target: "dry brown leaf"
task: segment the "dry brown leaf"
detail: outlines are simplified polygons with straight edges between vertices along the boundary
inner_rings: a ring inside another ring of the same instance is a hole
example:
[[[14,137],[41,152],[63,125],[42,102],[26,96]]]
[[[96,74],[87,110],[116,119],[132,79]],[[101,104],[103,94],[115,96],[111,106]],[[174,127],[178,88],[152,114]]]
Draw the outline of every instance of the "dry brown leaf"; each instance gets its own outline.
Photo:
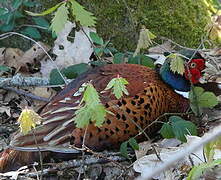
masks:
[[[5,53],[4,64],[10,67],[15,67],[13,68],[19,69],[22,63],[20,61],[22,55],[23,57],[24,52],[22,50],[15,48],[7,48],[5,51]]]
[[[42,59],[46,54],[41,47],[36,44],[34,44],[33,47],[26,51],[23,56],[22,55],[20,62],[21,60],[23,64],[30,63],[28,64],[33,64],[42,60]],[[50,49],[51,48],[47,45],[41,42],[38,42],[38,44],[39,44],[43,47],[46,52],[48,52]]]
[[[49,88],[39,87],[35,87],[32,91],[31,89],[31,93],[32,93],[37,96],[47,98],[53,97],[51,96],[55,95],[56,91],[52,90],[54,89]]]

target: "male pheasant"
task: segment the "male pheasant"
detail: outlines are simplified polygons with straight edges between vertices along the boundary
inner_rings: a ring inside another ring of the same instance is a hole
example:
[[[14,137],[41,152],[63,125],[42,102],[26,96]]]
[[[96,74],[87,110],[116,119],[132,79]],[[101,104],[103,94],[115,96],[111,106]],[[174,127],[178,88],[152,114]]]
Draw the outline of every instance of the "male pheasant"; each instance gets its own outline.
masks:
[[[0,171],[6,171],[17,168],[23,165],[29,164],[39,159],[38,152],[33,152],[41,149],[43,157],[49,155],[50,151],[65,153],[72,153],[76,151],[73,147],[81,147],[86,128],[76,128],[73,119],[76,108],[81,100],[82,96],[78,91],[82,84],[91,81],[98,92],[102,92],[105,88],[112,78],[119,76],[125,78],[130,83],[126,86],[130,95],[125,95],[119,100],[113,95],[109,91],[105,93],[100,93],[101,102],[105,105],[106,109],[113,113],[107,113],[105,123],[100,127],[96,127],[92,122],[88,125],[84,142],[86,146],[93,150],[98,151],[106,149],[118,148],[121,143],[138,134],[140,131],[139,127],[144,129],[159,116],[165,113],[180,112],[185,112],[188,107],[188,100],[174,92],[173,88],[186,91],[189,90],[190,84],[184,76],[174,74],[169,70],[167,61],[159,75],[155,70],[140,65],[130,64],[113,64],[95,68],[81,75],[73,81],[47,104],[40,114],[43,119],[42,125],[38,126],[35,130],[35,136],[38,144],[36,145],[35,140],[32,133],[25,135],[18,132],[13,136],[9,148],[2,153],[0,160]],[[156,123],[152,123],[154,124],[146,129],[146,133],[150,136],[160,128]],[[142,134],[136,139],[140,141],[145,138]],[[193,71],[201,71],[197,69]]]

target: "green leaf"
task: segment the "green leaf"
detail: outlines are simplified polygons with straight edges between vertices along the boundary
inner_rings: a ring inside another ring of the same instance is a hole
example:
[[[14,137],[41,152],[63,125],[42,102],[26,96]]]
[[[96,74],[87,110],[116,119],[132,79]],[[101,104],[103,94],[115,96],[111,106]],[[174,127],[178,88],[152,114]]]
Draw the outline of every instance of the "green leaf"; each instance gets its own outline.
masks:
[[[51,25],[50,27],[52,30],[52,32],[55,32],[57,34],[63,30],[68,20],[68,13],[69,13],[65,3],[63,4],[59,7],[55,13],[54,18],[53,17]]]
[[[4,14],[8,13],[8,9],[6,8],[1,8],[0,6],[0,16],[4,15]]]
[[[22,3],[22,0],[13,0],[12,5],[12,6],[14,9],[18,9]]]
[[[201,116],[203,112],[203,109],[196,104],[198,103],[190,103],[190,107],[193,112],[196,116]]]
[[[204,92],[199,98],[199,106],[202,107],[207,107],[211,108],[217,105],[218,104],[218,100],[214,93],[212,92]]]
[[[98,37],[98,34],[94,32],[90,32],[90,34],[89,34],[91,39],[93,42],[94,43],[98,44],[99,45],[103,45],[104,41],[103,40],[99,35]]]
[[[97,56],[101,57],[104,51],[104,48],[102,47],[100,48],[94,48],[94,51]]]
[[[17,11],[15,11],[14,16],[15,19],[17,19],[25,17],[21,12]]]
[[[3,65],[0,65],[0,72],[11,72],[11,68],[8,67]]]
[[[0,31],[5,32],[12,31],[14,29],[14,25],[16,24],[13,23],[11,23],[7,25],[2,24],[4,25],[0,26]]]
[[[96,60],[98,61],[94,61],[88,62],[91,64],[97,66],[103,66],[107,64],[107,62],[106,61]]]
[[[169,122],[170,121],[172,126],[173,132],[176,138],[183,142],[186,142],[187,141],[185,135],[197,135],[197,129],[195,125],[191,122],[190,121],[186,121],[180,117],[178,116],[172,116],[169,118]]]
[[[114,64],[120,64],[125,62],[124,59],[124,53],[116,53],[114,56],[113,60]]]
[[[59,7],[62,5],[60,4],[65,4],[65,2],[61,2],[57,4],[51,8],[47,9],[47,10],[40,13],[35,13],[28,11],[24,11],[31,16],[44,16],[49,14],[53,12]]]
[[[102,126],[103,122],[104,124],[106,114],[106,110],[104,106],[102,105],[104,104],[99,103],[101,104],[94,105],[96,106],[92,105],[93,108],[91,109],[93,109],[92,114],[91,121],[95,122],[95,126],[99,126],[98,127]]]
[[[70,0],[70,1],[72,5],[72,14],[75,18],[77,22],[78,20],[82,26],[87,26],[87,27],[91,26],[95,26],[96,20],[96,19],[91,12],[86,11],[83,6],[82,6],[77,2],[74,0]]]
[[[96,104],[99,104],[100,102],[99,96],[98,93],[91,83],[88,83],[88,84],[85,91],[83,95],[82,101],[84,101],[88,104],[94,104],[92,105]]]
[[[50,80],[49,78],[50,85],[61,85],[65,83],[63,79],[57,69],[53,69],[50,73]]]
[[[41,17],[34,17],[33,19],[36,25],[38,25],[42,27],[49,28],[49,26],[50,26],[48,22],[45,18]]]
[[[84,106],[79,109],[75,112],[74,122],[76,123],[76,127],[81,128],[82,128],[88,125],[90,121],[95,122],[95,126],[100,126],[104,123],[105,119],[106,113],[105,107],[101,104],[98,93],[91,83],[88,83],[86,86],[83,96],[82,100],[81,101],[81,105],[84,101]]]
[[[218,104],[218,100],[214,93],[210,92],[205,92],[203,88],[199,87],[193,87],[190,92],[189,95],[191,109],[192,109],[194,113],[197,111],[197,107],[203,108],[206,107],[211,108],[217,105]]]
[[[139,146],[135,138],[130,138],[128,141],[131,147],[135,150],[139,150]]]
[[[173,131],[172,126],[168,123],[164,123],[161,129],[160,130],[160,134],[161,134],[163,138],[167,138],[168,139],[176,137],[175,136],[174,132]]]
[[[74,122],[76,123],[76,127],[81,128],[82,128],[88,125],[90,121],[90,116],[91,118],[92,114],[91,108],[86,107],[88,106],[84,106],[82,107],[75,112]]]
[[[77,77],[79,75],[89,70],[90,66],[88,64],[84,63],[79,63],[81,64],[77,64],[67,67],[68,68],[64,68],[60,71],[69,79],[73,79]]]
[[[128,62],[130,64],[138,64],[143,65],[145,66],[153,69],[155,67],[154,64],[153,60],[150,58],[144,55],[138,55],[136,56],[132,57],[134,56],[129,57]]]
[[[179,74],[183,75],[183,74],[185,70],[184,66],[184,62],[182,58],[177,54],[173,54],[173,53],[169,55],[168,58],[170,58],[170,67],[171,71],[175,73],[177,72]]]
[[[27,1],[25,1],[23,4],[24,6],[29,7],[33,7],[41,4],[37,2]]]
[[[215,149],[216,141],[212,141],[210,142],[205,145],[204,146],[204,150],[203,148],[204,152],[204,156],[205,155],[208,162],[211,162],[213,159],[215,153]]]
[[[200,178],[206,170],[212,169],[212,168],[216,166],[221,165],[221,159],[216,159],[218,160],[215,160],[211,162],[207,163],[203,163],[198,166],[194,166],[191,171],[190,171],[188,175],[187,180],[196,180],[200,179]]]
[[[129,159],[127,148],[128,141],[124,142],[123,142],[120,147],[120,151],[121,155],[128,159]]]
[[[36,28],[30,27],[25,28],[22,32],[21,30],[21,33],[26,35],[32,38],[36,39],[40,39],[41,37],[40,33]]]
[[[211,141],[205,145],[204,146],[204,155],[206,156],[207,162],[212,162],[212,161],[214,158],[215,150],[220,150],[221,148],[221,137],[218,137],[218,138],[212,141]]]
[[[112,89],[113,87],[113,93],[117,99],[120,99],[123,95],[123,93],[127,95],[129,95],[128,91],[127,90],[125,85],[129,84],[128,83],[126,79],[121,77],[116,77],[118,78],[113,78],[108,84],[105,89],[106,90]]]

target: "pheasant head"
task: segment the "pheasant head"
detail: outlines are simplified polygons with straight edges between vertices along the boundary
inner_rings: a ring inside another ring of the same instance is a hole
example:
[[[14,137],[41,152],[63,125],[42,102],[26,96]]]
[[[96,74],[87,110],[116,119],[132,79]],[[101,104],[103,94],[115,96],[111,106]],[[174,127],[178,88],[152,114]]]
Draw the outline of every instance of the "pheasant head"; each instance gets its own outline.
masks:
[[[185,70],[183,74],[183,75],[176,73],[172,72],[170,68],[170,60],[167,59],[164,63],[160,70],[160,74],[163,81],[170,85],[173,89],[186,92],[190,90],[190,87],[191,83],[196,84],[200,81],[199,80],[202,76],[202,72],[205,68],[205,59],[201,58],[197,58],[197,59],[194,58],[188,62],[185,66]]]

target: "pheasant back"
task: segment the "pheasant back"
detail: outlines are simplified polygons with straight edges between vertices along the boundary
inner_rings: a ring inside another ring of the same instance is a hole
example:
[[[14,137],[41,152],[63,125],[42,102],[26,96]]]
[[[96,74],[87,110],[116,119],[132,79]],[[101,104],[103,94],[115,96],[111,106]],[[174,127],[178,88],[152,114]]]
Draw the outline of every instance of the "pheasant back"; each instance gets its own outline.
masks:
[[[11,140],[10,147],[16,151],[18,155],[10,156],[8,153],[0,162],[0,166],[8,167],[9,162],[25,153],[20,151],[27,151],[31,152],[40,150],[43,151],[52,151],[66,153],[70,153],[76,151],[74,147],[81,147],[83,143],[92,150],[102,151],[101,150],[119,147],[121,143],[137,135],[144,130],[150,136],[159,129],[160,126],[153,122],[161,115],[170,112],[184,112],[188,106],[188,101],[184,98],[174,92],[172,88],[163,82],[158,74],[153,70],[144,66],[129,64],[114,64],[96,68],[88,72],[83,74],[73,81],[63,90],[57,95],[46,105],[41,113],[43,120],[42,125],[38,126],[34,131],[35,135],[35,140],[32,133],[24,135],[19,132]],[[82,98],[82,94],[78,90],[82,84],[90,81],[100,94],[100,98],[102,103],[110,113],[106,113],[106,119],[104,123],[101,127],[96,127],[92,121],[86,128],[76,128],[73,118],[80,102]],[[130,95],[125,95],[119,100],[112,94],[110,90],[102,93],[105,88],[112,78],[119,76],[126,79],[129,83],[126,87]],[[142,132],[136,139],[140,141],[145,138]],[[31,160],[30,155],[26,156]],[[28,162],[24,160],[23,164]],[[37,146],[35,142],[37,140]]]

